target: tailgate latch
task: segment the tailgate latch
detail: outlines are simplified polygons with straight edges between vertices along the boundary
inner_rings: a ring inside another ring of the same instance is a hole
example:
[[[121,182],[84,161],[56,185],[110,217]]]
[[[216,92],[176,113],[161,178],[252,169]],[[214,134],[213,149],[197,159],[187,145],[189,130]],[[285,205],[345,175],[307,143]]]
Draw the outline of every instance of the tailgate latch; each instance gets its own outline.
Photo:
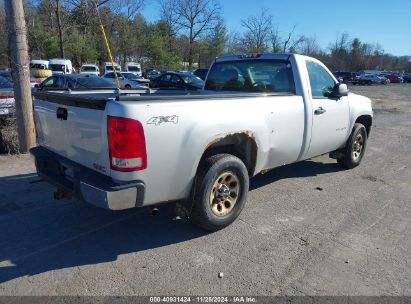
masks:
[[[68,113],[66,108],[61,108],[60,106],[57,110],[56,115],[57,113],[57,118],[61,120],[67,120]]]

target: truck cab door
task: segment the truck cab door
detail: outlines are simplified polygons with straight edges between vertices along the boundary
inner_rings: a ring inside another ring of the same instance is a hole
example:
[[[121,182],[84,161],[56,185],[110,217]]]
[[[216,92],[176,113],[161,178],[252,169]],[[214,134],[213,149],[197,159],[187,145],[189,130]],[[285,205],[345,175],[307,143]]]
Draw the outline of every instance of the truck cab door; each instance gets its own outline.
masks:
[[[332,89],[336,83],[334,79],[325,67],[316,62],[307,60],[306,65],[311,88],[312,118],[312,122],[311,139],[309,149],[306,158],[308,158],[326,153],[337,149],[343,146],[349,132],[349,108],[348,97],[342,97],[338,99],[331,96]]]

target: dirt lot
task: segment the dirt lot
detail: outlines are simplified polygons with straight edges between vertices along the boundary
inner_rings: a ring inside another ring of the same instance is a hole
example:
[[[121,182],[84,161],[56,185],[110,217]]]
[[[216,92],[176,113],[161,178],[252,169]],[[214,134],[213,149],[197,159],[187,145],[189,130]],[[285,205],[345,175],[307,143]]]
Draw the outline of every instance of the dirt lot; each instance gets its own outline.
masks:
[[[56,202],[52,200],[53,188],[38,178],[34,172],[34,166],[29,156],[12,157],[0,155],[0,295],[280,295],[411,295],[411,85],[392,85],[386,86],[352,87],[353,91],[366,95],[374,100],[375,122],[364,161],[360,167],[350,171],[342,171],[334,161],[325,156],[278,169],[253,179],[247,205],[239,219],[231,226],[217,233],[208,234],[180,220],[172,220],[172,206],[162,208],[159,216],[152,218],[142,209],[120,212],[109,212],[76,202]],[[223,278],[218,278],[219,271],[224,273]]]

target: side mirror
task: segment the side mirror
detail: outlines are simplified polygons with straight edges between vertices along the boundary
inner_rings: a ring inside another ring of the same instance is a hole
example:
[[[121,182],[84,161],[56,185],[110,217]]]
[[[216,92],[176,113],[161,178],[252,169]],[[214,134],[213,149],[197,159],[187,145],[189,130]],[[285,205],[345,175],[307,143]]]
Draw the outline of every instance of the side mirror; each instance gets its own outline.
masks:
[[[332,95],[337,98],[342,98],[340,97],[348,96],[349,91],[347,85],[343,83],[336,83],[333,89]]]

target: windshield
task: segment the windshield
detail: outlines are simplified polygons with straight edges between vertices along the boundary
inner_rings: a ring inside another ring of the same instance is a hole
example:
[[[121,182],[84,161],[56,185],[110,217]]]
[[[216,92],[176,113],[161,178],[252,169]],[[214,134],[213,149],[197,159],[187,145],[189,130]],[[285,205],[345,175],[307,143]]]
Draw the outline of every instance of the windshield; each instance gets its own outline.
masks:
[[[128,71],[135,72],[140,72],[141,70],[139,67],[135,66],[128,66]]]
[[[31,64],[30,67],[32,69],[41,69],[45,70],[48,69],[47,65],[43,64],[39,64],[40,63],[36,64]]]
[[[81,71],[88,72],[96,72],[97,70],[97,68],[93,66],[83,66],[81,69]]]
[[[68,68],[63,64],[50,64],[50,69],[53,71],[60,71],[58,72],[64,71],[65,67],[66,68],[66,72],[68,72]]]
[[[136,75],[132,73],[122,73],[123,76],[128,79],[133,80],[140,78]]]
[[[289,62],[284,60],[271,60],[254,59],[250,60],[242,60],[218,62],[213,65],[206,82],[205,90],[226,91],[259,92],[282,92],[295,94],[295,88],[291,66]]]
[[[190,84],[197,87],[202,87],[204,83],[203,80],[196,76],[190,75],[180,75],[185,83]]]
[[[147,73],[147,76],[151,77],[155,77],[160,75],[162,74],[158,71],[151,71]]]
[[[109,71],[113,71],[113,67],[111,66],[106,66],[106,70]],[[120,67],[117,66],[115,67],[116,71],[120,71],[121,70]]]

